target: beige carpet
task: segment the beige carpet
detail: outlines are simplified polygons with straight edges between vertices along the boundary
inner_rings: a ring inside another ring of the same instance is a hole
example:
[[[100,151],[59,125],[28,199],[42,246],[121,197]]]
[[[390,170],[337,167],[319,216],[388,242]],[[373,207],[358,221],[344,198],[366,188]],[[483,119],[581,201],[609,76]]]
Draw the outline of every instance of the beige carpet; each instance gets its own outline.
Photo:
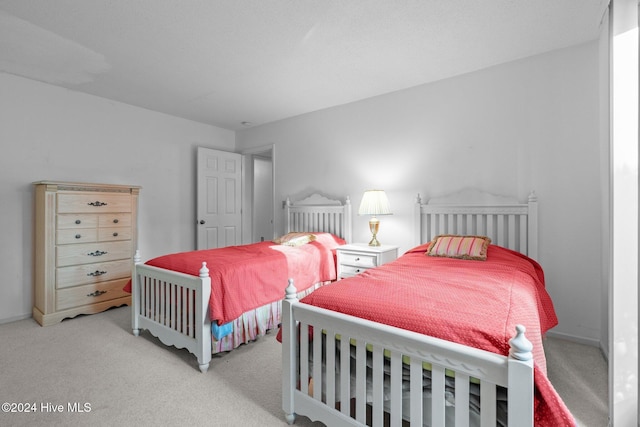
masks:
[[[0,325],[0,400],[29,406],[31,413],[0,413],[0,426],[158,426],[162,425],[243,426],[286,426],[281,408],[281,385],[280,344],[276,342],[273,333],[224,355],[214,357],[209,372],[205,374],[199,373],[195,357],[184,351],[166,347],[146,332],[135,338],[130,331],[130,307],[121,307],[103,313],[66,320],[56,325],[44,328],[31,319]],[[606,364],[598,349],[549,338],[546,343],[550,378],[582,426],[602,427],[607,425]],[[299,426],[321,425],[299,416],[295,424]]]

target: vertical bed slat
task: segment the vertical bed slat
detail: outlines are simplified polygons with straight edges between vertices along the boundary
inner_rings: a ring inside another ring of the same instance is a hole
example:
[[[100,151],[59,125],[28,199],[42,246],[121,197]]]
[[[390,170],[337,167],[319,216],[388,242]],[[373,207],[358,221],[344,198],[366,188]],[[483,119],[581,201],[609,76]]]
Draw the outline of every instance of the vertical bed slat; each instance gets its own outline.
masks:
[[[490,236],[494,236],[494,240],[496,237],[495,228],[494,226],[495,216],[491,214],[487,215],[486,216],[486,235]]]
[[[176,316],[177,326],[177,331],[184,334],[184,320],[183,318],[184,314],[183,300],[184,302],[183,293],[183,288],[178,285],[176,290],[177,294],[176,300],[177,310]]]
[[[456,372],[455,383],[455,421],[456,427],[469,427],[469,376],[460,372]]]
[[[172,283],[170,290],[171,311],[170,320],[170,328],[174,330],[176,330],[176,312],[177,308],[176,297],[176,285]]]
[[[372,347],[372,371],[373,375],[372,392],[373,397],[372,416],[372,427],[382,427],[384,419],[383,408],[384,410],[383,395],[384,390],[383,383],[383,377],[384,373],[383,364],[383,347],[374,344]]]
[[[485,235],[486,234],[486,230],[484,224],[484,220],[482,216],[477,214],[476,219],[476,232],[475,234],[481,235]]]
[[[335,358],[336,353],[335,350],[335,333],[330,330],[326,330],[326,372],[325,376],[326,380],[326,404],[332,408],[335,408],[335,365],[336,367]]]
[[[313,350],[312,349],[313,371],[313,398],[321,402],[322,396],[323,381],[322,376],[322,333],[321,329],[314,325],[314,337],[312,346]]]
[[[421,361],[413,357],[410,362],[410,420],[419,420],[417,424],[419,425],[423,419],[423,413],[422,396],[423,392],[422,377],[423,379],[422,365]]]
[[[445,368],[439,365],[432,365],[432,420],[431,425],[436,426],[445,426]]]
[[[496,402],[496,386],[483,380],[480,385],[480,409],[481,427],[492,427],[496,426],[497,409]]]
[[[350,369],[350,342],[349,338],[342,334],[340,344],[340,388],[341,410],[342,413],[348,416],[350,415],[350,405],[349,401],[350,393],[350,378],[351,374]]]
[[[497,242],[494,242],[501,246],[506,246],[505,239],[505,224],[506,222],[505,215],[499,214],[495,216],[496,218],[496,226]]]
[[[356,420],[362,424],[366,424],[366,347],[365,343],[358,342],[356,346],[356,365],[355,380],[356,392],[355,396],[356,402]]]
[[[530,256],[527,245],[527,240],[528,236],[527,234],[528,230],[527,221],[527,215],[520,215],[519,226],[519,238],[520,236],[519,245],[519,251],[526,254]]]
[[[393,350],[390,356],[390,396],[391,400],[390,405],[390,425],[395,426],[402,425],[402,354]]]
[[[514,215],[512,214],[508,216],[508,247],[516,247],[516,218],[518,218]]]
[[[151,295],[151,310],[153,314],[153,320],[157,322],[158,322],[158,308],[157,295],[158,289],[159,283],[158,285],[159,280],[158,279],[154,279],[153,283],[153,287]]]
[[[166,326],[166,318],[167,320],[166,311],[166,295],[165,295],[167,283],[165,281],[161,281],[159,285],[160,287],[160,316],[159,323]]]
[[[309,344],[308,324],[300,322],[300,352],[299,356],[300,360],[300,389],[303,394],[308,395],[309,393],[309,349],[308,342]]]

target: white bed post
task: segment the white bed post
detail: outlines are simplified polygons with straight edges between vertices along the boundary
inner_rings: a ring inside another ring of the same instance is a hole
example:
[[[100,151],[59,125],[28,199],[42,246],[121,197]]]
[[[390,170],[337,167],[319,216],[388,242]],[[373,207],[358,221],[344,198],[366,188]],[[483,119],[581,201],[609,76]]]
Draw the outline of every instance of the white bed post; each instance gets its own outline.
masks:
[[[508,363],[508,415],[509,425],[515,425],[525,427],[532,427],[534,418],[533,410],[534,388],[533,356],[531,352],[533,345],[524,335],[525,327],[521,325],[516,325],[516,335],[509,341],[510,349]]]
[[[538,207],[537,196],[533,190],[528,197],[528,203],[529,209],[527,221],[528,223],[527,240],[528,244],[527,251],[527,255],[531,258],[537,260],[538,252],[538,232],[537,234],[538,226]]]
[[[293,284],[293,279],[289,279],[287,288],[285,290],[285,298],[282,304],[282,353],[283,409],[285,413],[285,418],[288,424],[293,424],[295,420],[294,403],[294,393],[296,389],[297,372],[296,365],[296,322],[292,321],[293,317],[293,306],[297,301],[297,291]]]
[[[348,243],[352,243],[352,230],[351,213],[351,209],[352,209],[351,205],[350,196],[346,196],[344,211],[342,215],[343,226],[344,230],[344,240]]]
[[[140,329],[139,327],[138,314],[140,311],[140,287],[138,282],[139,278],[136,270],[136,266],[142,262],[139,250],[136,250],[133,259],[133,266],[131,280],[132,304],[132,332],[134,336],[139,336]]]
[[[422,242],[422,231],[421,208],[421,198],[418,192],[416,199],[414,207],[414,222],[416,229],[414,232],[414,236],[415,242],[414,246],[419,246]]]
[[[212,356],[212,337],[211,322],[209,312],[209,305],[211,290],[211,279],[209,275],[209,270],[206,265],[206,262],[203,262],[198,274],[202,281],[202,288],[200,292],[196,292],[196,321],[201,318],[204,322],[200,325],[195,325],[195,329],[197,346],[197,359],[199,364],[199,368],[202,373],[207,373]]]
[[[291,232],[291,228],[290,211],[292,205],[291,201],[289,197],[286,198],[285,207],[285,234]]]

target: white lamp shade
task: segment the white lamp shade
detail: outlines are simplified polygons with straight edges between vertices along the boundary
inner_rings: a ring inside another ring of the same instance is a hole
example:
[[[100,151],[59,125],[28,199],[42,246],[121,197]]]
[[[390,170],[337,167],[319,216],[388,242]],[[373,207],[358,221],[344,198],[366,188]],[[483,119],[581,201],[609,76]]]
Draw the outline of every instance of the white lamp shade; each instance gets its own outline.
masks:
[[[387,196],[383,190],[367,190],[364,194],[358,211],[359,215],[387,215],[392,214]]]

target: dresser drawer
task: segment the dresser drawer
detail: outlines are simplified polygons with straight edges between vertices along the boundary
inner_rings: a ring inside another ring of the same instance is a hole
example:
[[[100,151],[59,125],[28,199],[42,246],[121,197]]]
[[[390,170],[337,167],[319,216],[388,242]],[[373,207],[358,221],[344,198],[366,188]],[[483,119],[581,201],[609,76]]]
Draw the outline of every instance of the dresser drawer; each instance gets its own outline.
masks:
[[[106,193],[95,192],[89,193],[58,193],[57,208],[58,213],[90,213],[113,212],[132,212],[131,202],[131,198],[129,194]]]
[[[112,214],[100,214],[98,218],[98,227],[131,227],[131,214],[127,213],[114,213]]]
[[[98,229],[98,240],[101,242],[111,241],[126,240],[130,240],[132,236],[132,232],[130,227],[110,227],[108,228],[102,228]]]
[[[84,214],[62,214],[57,216],[57,229],[91,228],[95,228],[98,224],[98,215]]]
[[[117,279],[130,277],[132,270],[132,261],[129,259],[116,261],[96,263],[94,264],[87,264],[58,268],[56,270],[56,286],[58,289],[87,284],[104,282]]]
[[[340,252],[338,256],[338,262],[343,265],[348,265],[358,267],[367,267],[369,268],[377,266],[377,256],[374,254],[365,254],[346,252]]]
[[[131,259],[132,255],[131,241],[120,241],[116,242],[87,243],[72,245],[61,245],[56,248],[57,254],[57,267],[61,267],[82,264],[89,264],[124,259]]]
[[[58,290],[56,293],[56,310],[63,310],[75,307],[94,304],[100,302],[118,298],[131,295],[123,290],[129,278],[112,281]]]
[[[58,229],[56,233],[56,244],[61,245],[77,243],[85,243],[96,242],[98,239],[98,230],[95,228],[90,228],[88,229]]]

